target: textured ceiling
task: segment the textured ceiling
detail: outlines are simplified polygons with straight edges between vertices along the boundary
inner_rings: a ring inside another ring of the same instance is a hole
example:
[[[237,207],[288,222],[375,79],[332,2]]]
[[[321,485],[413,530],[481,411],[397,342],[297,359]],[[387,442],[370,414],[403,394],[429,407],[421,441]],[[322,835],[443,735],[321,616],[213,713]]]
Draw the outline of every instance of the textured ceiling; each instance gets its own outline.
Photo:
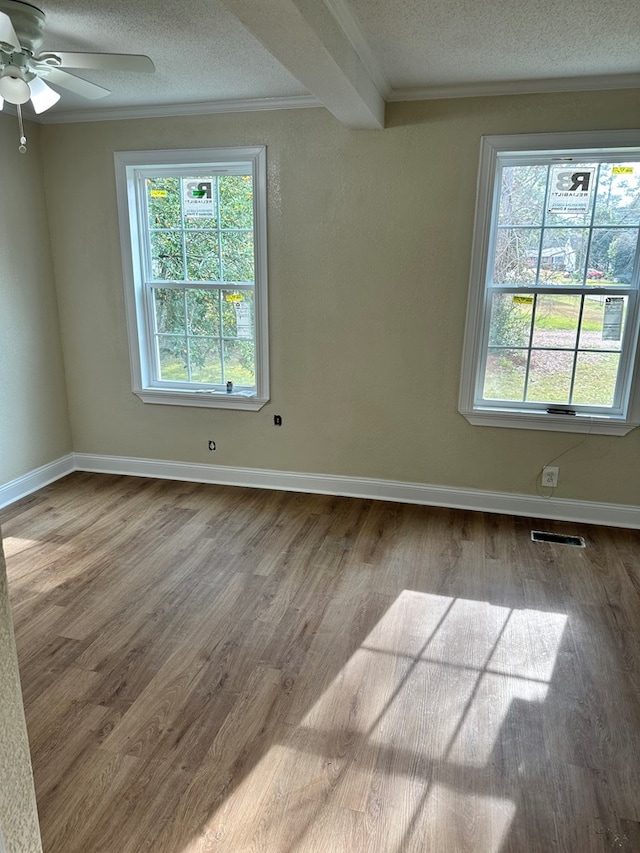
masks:
[[[72,72],[111,90],[111,96],[92,102],[62,90],[62,100],[39,119],[57,121],[125,115],[129,109],[145,114],[192,112],[229,108],[245,102],[248,107],[259,108],[261,99],[290,99],[291,105],[322,103],[341,121],[355,127],[381,127],[385,101],[405,98],[589,88],[640,87],[640,4],[635,0],[564,0],[560,7],[554,0],[254,0],[129,0],[114,6],[101,0],[44,0],[39,4],[47,16],[43,51],[67,50],[148,54],[156,65],[156,74],[83,71]]]
[[[63,92],[64,110],[73,107],[99,109],[129,105],[170,104],[294,96],[306,93],[303,86],[274,59],[219,0],[151,0],[132,0],[114,5],[94,0],[48,0],[39,4],[47,16],[43,50],[59,50],[126,53],[142,53],[150,56],[156,67],[156,74],[74,71],[78,75],[113,91],[106,99],[88,105],[86,100]]]
[[[633,73],[640,72],[640,3],[634,0],[516,0],[393,0],[350,0],[364,33],[394,89],[470,83]]]

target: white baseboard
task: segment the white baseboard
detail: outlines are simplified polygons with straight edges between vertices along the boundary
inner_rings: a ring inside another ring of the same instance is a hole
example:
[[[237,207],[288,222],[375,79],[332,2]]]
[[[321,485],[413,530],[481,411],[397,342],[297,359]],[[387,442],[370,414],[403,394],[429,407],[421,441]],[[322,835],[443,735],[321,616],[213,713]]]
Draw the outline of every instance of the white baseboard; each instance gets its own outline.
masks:
[[[186,481],[375,499],[480,511],[591,524],[640,529],[640,507],[632,506],[494,492],[365,478],[219,466],[135,458],[104,456],[89,454],[75,454],[76,470],[169,479]]]
[[[455,488],[377,479],[244,468],[78,453],[65,456],[0,487],[0,509],[75,471],[95,472],[237,486],[375,499],[538,518],[636,529],[640,529],[640,506],[603,503]]]
[[[32,493],[54,481],[77,470],[74,454],[69,454],[54,461],[46,464],[4,485],[0,485],[0,509]]]

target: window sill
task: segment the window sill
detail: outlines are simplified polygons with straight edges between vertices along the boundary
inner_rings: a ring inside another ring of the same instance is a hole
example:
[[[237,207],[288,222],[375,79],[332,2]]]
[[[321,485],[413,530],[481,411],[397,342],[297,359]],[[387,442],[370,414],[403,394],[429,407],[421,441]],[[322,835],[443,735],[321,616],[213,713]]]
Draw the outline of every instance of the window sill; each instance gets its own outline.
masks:
[[[478,409],[471,411],[459,411],[472,425],[536,430],[623,436],[636,428],[639,424],[626,419],[611,417],[593,417],[582,415],[550,415],[543,412],[537,413],[514,410],[484,410]]]
[[[145,403],[191,407],[214,408],[253,411],[258,411],[268,402],[268,398],[261,398],[254,396],[246,396],[239,394],[231,394],[211,392],[203,392],[151,389],[134,390],[134,393]]]

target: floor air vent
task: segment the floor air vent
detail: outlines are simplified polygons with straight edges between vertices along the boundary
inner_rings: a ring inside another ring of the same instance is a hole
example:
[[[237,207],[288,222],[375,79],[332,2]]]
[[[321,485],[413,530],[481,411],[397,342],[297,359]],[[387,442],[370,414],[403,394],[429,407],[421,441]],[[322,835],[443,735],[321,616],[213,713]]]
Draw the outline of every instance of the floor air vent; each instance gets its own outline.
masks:
[[[533,530],[531,533],[532,540],[536,542],[548,542],[557,544],[561,544],[584,548],[586,545],[585,541],[582,537],[569,535],[565,535],[547,532]]]

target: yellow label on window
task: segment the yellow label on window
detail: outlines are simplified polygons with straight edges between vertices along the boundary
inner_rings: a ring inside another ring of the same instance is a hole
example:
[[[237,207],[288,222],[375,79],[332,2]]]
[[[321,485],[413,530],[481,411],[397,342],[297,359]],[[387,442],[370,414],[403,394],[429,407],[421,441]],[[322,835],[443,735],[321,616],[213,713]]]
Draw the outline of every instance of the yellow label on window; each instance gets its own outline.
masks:
[[[243,296],[240,294],[227,294],[225,298],[226,298],[227,303],[228,302],[238,303],[243,301]]]
[[[533,304],[534,300],[534,295],[513,295],[513,303],[520,304]]]
[[[633,174],[634,170],[633,166],[613,166],[612,171],[613,174]]]
[[[166,198],[168,194],[167,190],[157,189],[150,189],[150,198]]]

